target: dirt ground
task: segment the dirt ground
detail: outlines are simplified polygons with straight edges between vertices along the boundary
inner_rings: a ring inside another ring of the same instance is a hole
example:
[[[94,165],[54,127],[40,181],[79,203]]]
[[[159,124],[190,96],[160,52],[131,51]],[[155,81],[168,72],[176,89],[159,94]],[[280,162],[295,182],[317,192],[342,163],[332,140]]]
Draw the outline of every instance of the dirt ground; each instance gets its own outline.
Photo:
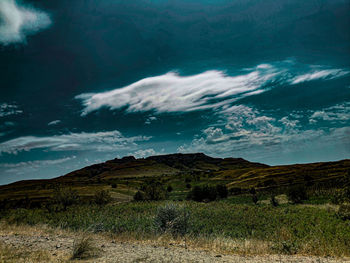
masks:
[[[274,255],[256,256],[230,255],[226,255],[198,249],[188,249],[171,244],[161,246],[157,245],[125,242],[118,241],[112,238],[101,235],[92,235],[93,243],[98,250],[98,255],[88,260],[71,260],[74,241],[77,237],[72,233],[57,230],[26,227],[5,227],[0,225],[0,263],[24,262],[28,263],[35,262],[121,262],[125,263],[138,262],[196,262],[240,262],[245,263],[272,262],[308,263],[315,262],[319,263],[350,262],[350,260],[299,256]]]

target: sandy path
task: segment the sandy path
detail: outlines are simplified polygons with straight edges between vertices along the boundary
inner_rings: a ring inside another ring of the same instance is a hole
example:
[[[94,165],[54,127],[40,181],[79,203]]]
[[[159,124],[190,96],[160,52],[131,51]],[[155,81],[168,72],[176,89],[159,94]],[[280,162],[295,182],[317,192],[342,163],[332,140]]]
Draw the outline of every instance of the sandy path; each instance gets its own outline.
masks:
[[[271,262],[309,263],[313,262],[317,263],[350,262],[350,261],[311,257],[293,256],[261,256],[247,257],[235,255],[224,255],[214,254],[206,251],[190,250],[183,248],[170,246],[166,247],[162,247],[150,245],[124,243],[108,239],[102,236],[94,236],[94,243],[100,250],[99,256],[89,260],[79,260],[79,262],[120,262],[124,263],[139,262],[213,262],[240,262],[244,263]],[[11,250],[13,254],[20,253],[17,257],[6,257],[3,249],[0,250],[0,262],[68,262],[71,255],[73,246],[74,238],[66,233],[39,233],[41,232],[22,233],[0,230],[0,245],[7,248],[7,253]],[[40,253],[39,256],[34,253]]]

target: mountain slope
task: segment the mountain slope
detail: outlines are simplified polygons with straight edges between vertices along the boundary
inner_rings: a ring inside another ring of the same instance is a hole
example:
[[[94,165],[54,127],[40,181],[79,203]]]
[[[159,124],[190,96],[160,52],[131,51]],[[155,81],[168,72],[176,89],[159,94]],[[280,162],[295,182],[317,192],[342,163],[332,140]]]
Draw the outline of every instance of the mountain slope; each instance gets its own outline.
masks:
[[[8,185],[0,186],[0,202],[20,202],[24,200],[30,200],[39,204],[51,198],[56,187],[70,187],[77,191],[81,197],[91,197],[98,190],[104,189],[111,191],[112,197],[118,201],[129,201],[141,185],[151,180],[157,180],[165,186],[171,185],[174,190],[170,195],[175,199],[182,199],[192,186],[203,184],[225,184],[229,188],[240,188],[247,189],[253,187],[260,189],[285,186],[301,183],[311,185],[318,183],[326,183],[330,185],[340,184],[341,180],[350,174],[350,160],[344,160],[335,162],[274,166],[250,162],[241,158],[213,158],[201,153],[192,154],[175,154],[155,156],[137,159],[132,156],[125,157],[120,159],[115,159],[83,168],[53,179],[20,181]]]

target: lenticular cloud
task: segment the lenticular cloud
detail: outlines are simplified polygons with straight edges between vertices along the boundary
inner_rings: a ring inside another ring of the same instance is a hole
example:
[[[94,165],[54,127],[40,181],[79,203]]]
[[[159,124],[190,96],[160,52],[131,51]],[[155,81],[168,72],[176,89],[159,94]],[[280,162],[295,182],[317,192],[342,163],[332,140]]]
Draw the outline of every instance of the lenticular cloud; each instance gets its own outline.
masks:
[[[0,0],[0,44],[7,45],[20,42],[25,42],[27,35],[33,34],[50,26],[51,22],[50,18],[47,14],[43,12],[30,7],[24,7],[19,4],[14,0]]]
[[[322,69],[310,71],[310,67],[301,69],[293,66],[293,62],[287,62],[276,64],[262,64],[250,69],[246,69],[236,76],[229,76],[221,71],[214,70],[191,76],[181,76],[175,72],[171,72],[160,76],[145,78],[128,86],[101,93],[89,93],[76,96],[76,98],[81,100],[84,107],[82,115],[85,115],[104,107],[108,108],[112,110],[116,109],[125,108],[129,112],[154,111],[159,113],[170,112],[186,112],[207,109],[213,109],[228,106],[239,99],[261,93],[273,88],[278,85],[290,85],[299,84],[303,82],[319,79],[333,79],[350,73],[339,69],[331,70],[326,70]]]

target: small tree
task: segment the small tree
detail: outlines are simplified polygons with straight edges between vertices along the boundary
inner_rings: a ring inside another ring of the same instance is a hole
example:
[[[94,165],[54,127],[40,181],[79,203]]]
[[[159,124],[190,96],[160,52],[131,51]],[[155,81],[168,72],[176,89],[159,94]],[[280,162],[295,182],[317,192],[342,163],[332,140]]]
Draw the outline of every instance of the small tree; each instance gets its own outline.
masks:
[[[254,187],[253,187],[249,189],[250,194],[255,195],[256,193],[256,191]]]
[[[137,191],[134,196],[133,199],[136,201],[143,201],[144,199],[144,195],[141,191]]]
[[[289,188],[287,192],[287,196],[289,200],[290,201],[295,204],[301,203],[305,200],[307,200],[307,195],[305,187],[301,185],[297,186],[294,186]]]
[[[79,197],[76,191],[71,188],[66,188],[58,187],[54,189],[53,200],[53,204],[57,205],[56,210],[58,210],[62,209],[65,211],[66,211],[68,206],[70,206],[79,202]]]
[[[217,185],[216,188],[217,193],[220,199],[221,198],[227,198],[228,194],[228,191],[226,185]]]
[[[167,192],[172,192],[173,190],[172,186],[170,184],[167,188]]]
[[[258,201],[258,196],[256,194],[252,194],[252,200],[255,205],[257,205]]]
[[[270,202],[272,206],[277,207],[279,204],[274,194],[272,195],[271,196]]]
[[[96,192],[93,199],[96,204],[100,205],[104,205],[112,201],[112,198],[108,191],[104,190],[101,190]]]
[[[204,186],[195,186],[189,193],[187,197],[187,198],[195,201],[200,202],[205,200],[212,201],[216,200],[217,196],[217,192],[216,187],[206,185]]]

